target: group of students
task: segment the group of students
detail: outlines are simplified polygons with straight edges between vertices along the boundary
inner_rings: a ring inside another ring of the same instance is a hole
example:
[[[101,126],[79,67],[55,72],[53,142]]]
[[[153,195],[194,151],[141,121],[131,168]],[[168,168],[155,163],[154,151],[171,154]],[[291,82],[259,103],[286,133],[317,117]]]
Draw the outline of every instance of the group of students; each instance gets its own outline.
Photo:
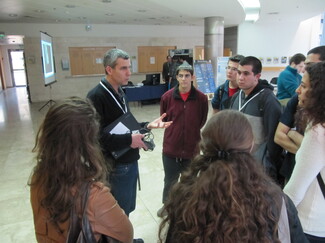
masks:
[[[238,110],[245,114],[252,125],[256,146],[259,135],[268,140],[264,156],[255,152],[254,157],[263,165],[264,169],[277,183],[292,200],[297,208],[304,232],[310,242],[325,242],[325,225],[323,221],[325,214],[325,197],[324,186],[325,170],[324,143],[325,133],[325,116],[323,106],[325,99],[323,85],[325,78],[325,46],[320,46],[312,49],[308,52],[306,57],[302,54],[296,54],[290,60],[290,64],[280,75],[278,81],[278,98],[282,101],[286,100],[287,104],[282,114],[279,109],[280,105],[271,91],[268,95],[264,90],[259,95],[257,87],[265,81],[260,80],[250,93],[246,90],[249,80],[242,77],[242,71],[245,66],[247,58],[238,55],[229,59],[227,71],[228,84],[234,83],[241,90],[232,96],[227,89],[234,88],[221,86],[216,91],[212,103],[215,112],[228,108]],[[261,112],[262,124],[256,123],[256,118]],[[264,163],[265,156],[273,155],[270,159],[270,163]],[[235,96],[240,96],[241,92],[246,94],[241,101]],[[267,100],[272,100],[272,111],[267,104]],[[257,103],[255,107],[247,102],[253,102]],[[245,106],[250,106],[248,113]],[[299,75],[304,71],[303,78]],[[221,106],[225,103],[229,106]],[[220,89],[225,89],[221,93]],[[254,98],[252,94],[257,94]],[[243,59],[236,62],[239,58]]]
[[[192,153],[193,158],[183,170],[179,181],[169,188],[163,209],[165,213],[161,223],[158,237],[161,242],[309,242],[325,242],[325,219],[325,200],[316,178],[318,173],[325,179],[325,113],[325,61],[308,66],[298,90],[299,104],[303,109],[306,132],[296,156],[296,164],[291,177],[283,192],[278,184],[279,158],[281,149],[274,141],[274,135],[281,113],[281,107],[267,82],[260,80],[262,65],[256,57],[239,57],[229,60],[227,69],[236,79],[237,87],[224,88],[223,94],[229,94],[229,89],[239,88],[229,102],[229,109],[214,107],[218,111],[206,124],[201,134],[199,145],[200,152]],[[96,240],[105,235],[120,242],[142,242],[133,239],[133,227],[127,216],[135,209],[135,198],[138,170],[139,148],[148,148],[142,141],[144,134],[126,134],[120,135],[103,133],[104,128],[115,119],[130,111],[120,86],[127,82],[131,74],[129,56],[121,50],[113,49],[104,56],[104,64],[106,75],[94,89],[89,92],[87,99],[73,97],[54,105],[49,109],[37,135],[34,150],[37,154],[37,162],[30,179],[32,205],[37,242],[66,242],[71,230],[70,224],[71,212],[75,211],[82,218],[81,205],[85,194],[89,189],[88,204],[86,213]],[[185,103],[191,95],[201,95],[192,85],[193,69],[183,66],[178,69],[178,85],[161,97],[166,109],[161,109],[161,116],[150,123],[141,123],[144,129],[165,128],[164,144],[172,134],[173,125],[179,130],[177,126],[178,112],[173,113],[167,105],[175,101],[173,97]],[[127,146],[131,147],[124,157],[113,161],[110,154],[111,149],[119,149]],[[205,122],[204,118],[198,125],[198,131]],[[204,108],[207,102],[202,98]],[[316,54],[321,61],[323,56]]]

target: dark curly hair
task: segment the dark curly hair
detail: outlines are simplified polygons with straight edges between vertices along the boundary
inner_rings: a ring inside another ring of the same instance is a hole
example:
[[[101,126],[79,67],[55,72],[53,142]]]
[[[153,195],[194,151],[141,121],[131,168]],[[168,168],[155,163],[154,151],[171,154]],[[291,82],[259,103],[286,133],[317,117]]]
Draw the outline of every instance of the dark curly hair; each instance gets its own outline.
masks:
[[[181,177],[180,182],[173,187],[168,202],[164,205],[168,215],[161,223],[159,231],[159,238],[162,243],[167,236],[167,242],[180,243],[191,242],[195,243],[242,242],[280,242],[277,233],[278,228],[277,223],[280,215],[282,192],[263,171],[262,166],[257,163],[250,153],[253,143],[253,134],[252,129],[246,117],[241,112],[230,110],[225,110],[219,112],[210,119],[203,130],[200,145],[202,154],[195,157],[190,167]],[[169,226],[167,235],[164,231]]]
[[[98,140],[98,135],[99,125],[96,112],[92,105],[86,100],[76,97],[72,97],[52,106],[47,113],[44,120],[39,129],[33,151],[37,153],[37,163],[32,173],[29,184],[31,187],[36,186],[40,188],[44,197],[39,199],[43,208],[48,210],[51,216],[49,220],[56,226],[68,219],[72,207],[76,203],[77,197],[85,193],[78,190],[86,183],[94,180],[105,181],[107,168],[105,167],[104,160]],[[77,188],[76,196],[72,196],[71,189]]]
[[[305,112],[309,122],[311,122],[312,126],[320,123],[325,127],[325,61],[321,61],[323,62],[314,63],[306,67],[306,71],[309,76],[310,85],[310,89],[308,90],[306,95],[307,99],[304,103],[304,112]]]

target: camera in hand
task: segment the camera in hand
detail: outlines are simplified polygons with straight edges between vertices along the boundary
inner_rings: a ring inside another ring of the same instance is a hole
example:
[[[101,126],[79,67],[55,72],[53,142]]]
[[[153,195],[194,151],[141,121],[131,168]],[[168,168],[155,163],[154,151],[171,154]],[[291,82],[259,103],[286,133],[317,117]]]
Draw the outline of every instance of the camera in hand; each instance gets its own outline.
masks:
[[[151,132],[147,132],[149,133],[146,133],[143,139],[144,142],[148,149],[145,151],[153,151],[155,147],[155,145],[153,139],[154,137],[152,133]]]

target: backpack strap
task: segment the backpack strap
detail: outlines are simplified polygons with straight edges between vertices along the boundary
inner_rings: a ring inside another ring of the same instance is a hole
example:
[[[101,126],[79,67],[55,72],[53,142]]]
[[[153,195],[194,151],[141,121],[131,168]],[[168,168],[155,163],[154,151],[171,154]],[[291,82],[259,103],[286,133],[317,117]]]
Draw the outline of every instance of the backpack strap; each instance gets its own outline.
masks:
[[[317,179],[322,192],[325,199],[325,187],[324,182],[321,176],[320,171],[317,176]]]
[[[218,92],[218,97],[220,102],[219,103],[219,110],[221,110],[222,100],[223,95],[225,91],[224,89],[225,85],[225,83],[221,85],[220,86]]]

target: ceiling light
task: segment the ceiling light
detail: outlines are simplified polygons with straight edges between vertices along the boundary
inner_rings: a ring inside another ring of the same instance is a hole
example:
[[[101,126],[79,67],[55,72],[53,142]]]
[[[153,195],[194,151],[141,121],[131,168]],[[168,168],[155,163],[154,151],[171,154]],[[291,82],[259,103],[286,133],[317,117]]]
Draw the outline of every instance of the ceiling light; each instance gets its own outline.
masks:
[[[9,17],[17,17],[19,15],[17,14],[9,14]]]
[[[41,10],[37,9],[39,10],[34,10],[34,12],[40,13],[44,13],[46,11],[42,10]]]
[[[69,5],[65,5],[66,8],[75,8],[77,6],[73,5],[67,4]]]
[[[246,14],[245,21],[254,21],[254,22],[258,20],[259,16],[259,13],[255,13],[251,14]]]
[[[104,15],[110,16],[114,16],[114,14],[112,13],[108,13]]]
[[[91,31],[92,29],[92,25],[88,24],[86,24],[85,29],[87,31]]]
[[[260,8],[260,4],[259,0],[238,0],[238,1],[244,9],[245,8]]]
[[[260,11],[260,4],[259,0],[237,0],[241,5],[244,10],[246,15],[245,20],[246,21],[251,21],[255,22],[258,20]]]

